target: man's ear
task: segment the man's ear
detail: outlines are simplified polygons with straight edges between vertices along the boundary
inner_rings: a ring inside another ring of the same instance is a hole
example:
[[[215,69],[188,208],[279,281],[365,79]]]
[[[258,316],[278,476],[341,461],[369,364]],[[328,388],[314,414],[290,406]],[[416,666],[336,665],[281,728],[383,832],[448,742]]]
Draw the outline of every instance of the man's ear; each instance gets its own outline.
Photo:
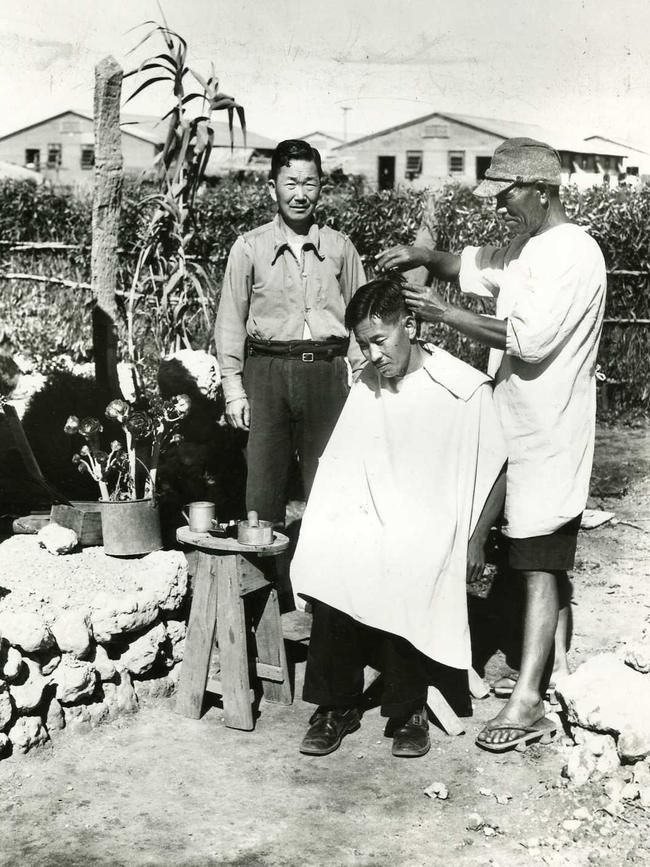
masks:
[[[540,198],[540,201],[543,206],[547,206],[550,201],[550,195],[549,190],[546,184],[541,182],[536,183],[536,188]]]
[[[404,317],[403,324],[406,330],[410,340],[413,341],[417,338],[417,323],[414,314],[409,311]]]
[[[274,202],[277,202],[276,183],[274,179],[270,178],[267,183],[267,186],[271,197]]]

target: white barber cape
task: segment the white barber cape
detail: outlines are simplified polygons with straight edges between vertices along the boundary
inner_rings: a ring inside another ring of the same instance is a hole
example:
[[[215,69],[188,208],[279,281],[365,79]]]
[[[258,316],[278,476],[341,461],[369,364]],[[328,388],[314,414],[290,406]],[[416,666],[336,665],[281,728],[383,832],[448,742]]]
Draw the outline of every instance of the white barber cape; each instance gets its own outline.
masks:
[[[472,664],[466,598],[466,545],[506,455],[501,431],[492,403],[491,379],[441,349],[428,346],[425,366],[395,382],[382,378],[370,364],[352,389],[320,463],[303,521],[291,572],[295,593],[319,600],[370,626],[405,638],[429,657],[451,667],[466,669]]]

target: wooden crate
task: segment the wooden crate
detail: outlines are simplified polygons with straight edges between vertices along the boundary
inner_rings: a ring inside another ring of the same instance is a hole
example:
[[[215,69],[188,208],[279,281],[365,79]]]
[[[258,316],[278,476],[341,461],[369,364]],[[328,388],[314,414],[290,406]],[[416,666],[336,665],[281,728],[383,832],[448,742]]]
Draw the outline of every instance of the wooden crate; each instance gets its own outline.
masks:
[[[87,502],[74,502],[73,506],[62,505],[58,504],[51,507],[50,520],[64,527],[74,530],[78,537],[81,547],[99,546],[103,544],[100,502]]]

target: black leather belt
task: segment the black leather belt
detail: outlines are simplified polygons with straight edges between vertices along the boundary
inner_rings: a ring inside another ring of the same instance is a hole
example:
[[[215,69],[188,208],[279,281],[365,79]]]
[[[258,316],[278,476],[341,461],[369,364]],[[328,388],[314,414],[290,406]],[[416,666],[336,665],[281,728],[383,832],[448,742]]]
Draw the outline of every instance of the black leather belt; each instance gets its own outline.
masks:
[[[248,339],[248,354],[252,356],[272,356],[298,360],[309,363],[318,360],[330,360],[336,357],[345,356],[348,350],[348,339],[333,338],[325,341],[256,341]]]

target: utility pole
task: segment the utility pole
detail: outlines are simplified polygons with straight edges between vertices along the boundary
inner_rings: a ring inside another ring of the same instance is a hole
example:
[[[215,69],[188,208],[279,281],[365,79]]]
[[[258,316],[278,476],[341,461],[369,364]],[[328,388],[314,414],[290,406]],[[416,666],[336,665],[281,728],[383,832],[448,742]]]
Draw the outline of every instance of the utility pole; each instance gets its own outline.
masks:
[[[347,142],[348,137],[347,118],[347,113],[351,111],[351,107],[346,106],[342,106],[341,111],[342,109],[343,115],[343,141]]]

